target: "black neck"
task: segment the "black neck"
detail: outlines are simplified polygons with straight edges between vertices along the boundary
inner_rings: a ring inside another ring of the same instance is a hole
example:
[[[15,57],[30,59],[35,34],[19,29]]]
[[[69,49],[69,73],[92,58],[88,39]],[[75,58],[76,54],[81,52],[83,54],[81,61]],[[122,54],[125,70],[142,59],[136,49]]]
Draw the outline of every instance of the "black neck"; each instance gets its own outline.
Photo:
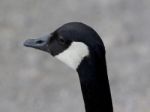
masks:
[[[86,112],[113,112],[112,102],[110,90],[108,78],[107,73],[107,71],[105,57],[104,58],[98,62],[93,63],[93,60],[85,59],[82,62],[79,66],[77,70],[77,72],[78,72],[81,85],[81,87],[83,95],[83,100],[84,98]]]

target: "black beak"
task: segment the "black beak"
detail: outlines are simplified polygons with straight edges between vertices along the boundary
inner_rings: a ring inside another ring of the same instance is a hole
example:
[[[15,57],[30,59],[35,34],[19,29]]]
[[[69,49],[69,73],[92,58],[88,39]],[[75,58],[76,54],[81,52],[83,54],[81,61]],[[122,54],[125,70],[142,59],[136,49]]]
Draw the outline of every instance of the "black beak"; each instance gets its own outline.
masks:
[[[49,35],[47,35],[40,38],[36,39],[29,39],[24,42],[24,46],[33,48],[38,49],[45,51],[49,52],[47,51],[49,51],[48,48],[48,44],[51,36]]]

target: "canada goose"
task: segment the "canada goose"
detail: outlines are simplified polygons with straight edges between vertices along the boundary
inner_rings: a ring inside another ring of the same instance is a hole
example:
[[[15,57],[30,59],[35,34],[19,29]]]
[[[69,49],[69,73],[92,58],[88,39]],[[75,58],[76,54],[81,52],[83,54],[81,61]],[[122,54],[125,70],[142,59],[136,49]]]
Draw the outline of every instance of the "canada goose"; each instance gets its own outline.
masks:
[[[25,47],[30,47],[42,50],[49,53],[53,56],[57,58],[69,66],[77,71],[79,76],[81,87],[82,92],[85,105],[85,108],[86,112],[113,112],[113,109],[111,96],[107,72],[105,54],[105,48],[103,43],[99,35],[90,27],[89,26],[79,22],[73,22],[65,24],[50,34],[46,36],[36,39],[29,39],[24,42]]]

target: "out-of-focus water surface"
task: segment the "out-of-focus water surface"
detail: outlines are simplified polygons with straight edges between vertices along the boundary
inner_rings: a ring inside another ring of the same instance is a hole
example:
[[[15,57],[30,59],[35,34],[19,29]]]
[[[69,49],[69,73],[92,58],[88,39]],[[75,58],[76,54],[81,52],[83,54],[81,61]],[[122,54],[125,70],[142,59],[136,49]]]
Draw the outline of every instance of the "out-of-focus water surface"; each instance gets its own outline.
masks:
[[[62,63],[54,59],[47,53],[40,51],[23,47],[22,42],[29,38],[35,38],[53,31],[63,24],[72,21],[78,21],[83,22],[91,26],[100,34],[106,46],[108,71],[114,107],[114,112],[149,112],[150,100],[150,25],[150,0],[73,0],[0,0],[0,112],[84,112],[84,108],[78,77],[76,72],[67,67]]]

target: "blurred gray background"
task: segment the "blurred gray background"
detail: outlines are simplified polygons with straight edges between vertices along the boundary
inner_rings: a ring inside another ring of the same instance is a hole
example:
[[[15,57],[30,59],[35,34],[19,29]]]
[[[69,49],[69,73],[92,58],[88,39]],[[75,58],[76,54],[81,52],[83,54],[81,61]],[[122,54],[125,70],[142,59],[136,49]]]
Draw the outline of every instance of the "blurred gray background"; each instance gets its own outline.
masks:
[[[65,65],[57,60],[52,58],[48,53],[23,47],[22,42],[29,38],[35,38],[51,32],[65,23],[73,21],[78,21],[83,22],[93,27],[101,36],[106,46],[108,71],[114,107],[114,112],[150,112],[150,106],[150,55],[150,1],[148,0],[0,0],[0,75],[0,112],[84,112],[84,107],[77,73],[69,68]]]

